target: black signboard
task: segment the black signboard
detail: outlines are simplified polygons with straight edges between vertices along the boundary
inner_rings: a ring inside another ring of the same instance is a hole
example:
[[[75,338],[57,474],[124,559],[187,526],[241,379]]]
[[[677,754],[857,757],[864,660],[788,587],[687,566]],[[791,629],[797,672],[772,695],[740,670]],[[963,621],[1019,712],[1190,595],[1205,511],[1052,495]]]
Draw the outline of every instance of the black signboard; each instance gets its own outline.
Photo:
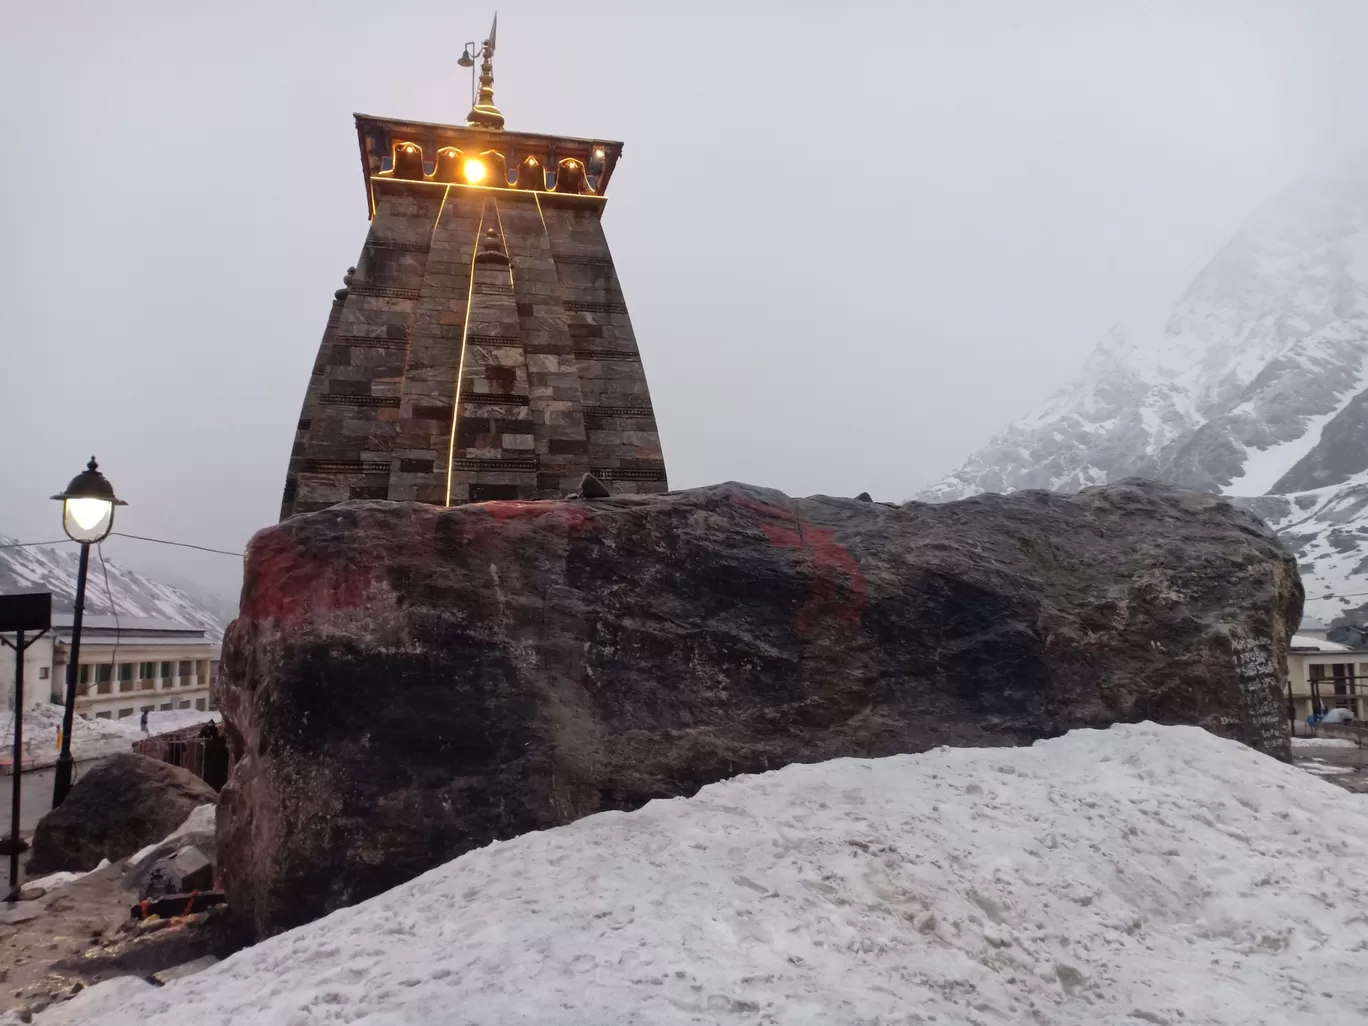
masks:
[[[51,594],[46,592],[9,595],[0,595],[0,633],[7,633],[19,631],[30,632],[39,632],[47,630],[51,627]]]

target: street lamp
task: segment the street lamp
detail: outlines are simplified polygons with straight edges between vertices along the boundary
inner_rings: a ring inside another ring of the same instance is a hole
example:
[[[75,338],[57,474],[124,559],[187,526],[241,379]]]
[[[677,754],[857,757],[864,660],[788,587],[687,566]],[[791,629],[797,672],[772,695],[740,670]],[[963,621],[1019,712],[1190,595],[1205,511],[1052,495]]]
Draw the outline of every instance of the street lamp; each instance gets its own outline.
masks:
[[[102,541],[112,530],[115,507],[127,504],[117,498],[110,483],[99,471],[96,459],[92,456],[85,471],[74,477],[65,490],[52,498],[63,502],[63,526],[67,536],[81,545],[68,661],[61,747],[55,771],[53,809],[61,805],[70,789],[73,765],[70,747],[79,670],[79,653],[90,545]]]

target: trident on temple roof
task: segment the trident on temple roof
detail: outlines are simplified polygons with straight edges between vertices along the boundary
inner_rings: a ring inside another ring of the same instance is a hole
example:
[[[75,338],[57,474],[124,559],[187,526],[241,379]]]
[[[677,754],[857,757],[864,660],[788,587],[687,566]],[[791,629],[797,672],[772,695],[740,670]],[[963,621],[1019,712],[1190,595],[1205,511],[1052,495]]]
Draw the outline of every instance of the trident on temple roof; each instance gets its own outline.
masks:
[[[470,126],[496,130],[504,128],[504,116],[493,103],[493,79],[492,58],[495,48],[497,29],[497,16],[496,12],[489,36],[484,41],[482,49],[476,54],[473,43],[468,43],[457,63],[463,67],[473,67],[476,57],[481,59],[480,81],[478,95],[467,117],[467,121]]]

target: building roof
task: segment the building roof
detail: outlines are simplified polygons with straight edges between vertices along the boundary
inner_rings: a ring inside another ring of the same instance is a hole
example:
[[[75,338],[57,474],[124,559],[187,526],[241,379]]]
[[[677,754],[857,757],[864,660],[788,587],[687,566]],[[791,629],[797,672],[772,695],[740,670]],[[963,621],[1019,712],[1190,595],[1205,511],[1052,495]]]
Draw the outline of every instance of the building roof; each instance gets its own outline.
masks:
[[[1311,617],[1303,617],[1298,629],[1299,633],[1304,633],[1314,631],[1325,631],[1328,629],[1327,625]]]
[[[1352,652],[1356,650],[1349,646],[1310,636],[1302,635],[1294,635],[1289,643],[1292,651],[1311,651],[1331,653],[1344,652]]]
[[[107,614],[89,614],[83,617],[83,630],[117,630],[121,632],[160,632],[191,633],[202,636],[206,634],[205,629],[164,618],[159,618],[128,616],[115,616]],[[73,613],[53,613],[52,618],[53,628],[68,630],[72,627]]]

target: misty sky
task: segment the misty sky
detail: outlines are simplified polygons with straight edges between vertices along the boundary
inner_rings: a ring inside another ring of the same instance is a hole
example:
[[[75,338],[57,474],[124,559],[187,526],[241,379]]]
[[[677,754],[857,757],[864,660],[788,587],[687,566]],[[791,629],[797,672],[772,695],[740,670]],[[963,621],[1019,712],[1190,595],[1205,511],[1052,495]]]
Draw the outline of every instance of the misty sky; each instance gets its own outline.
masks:
[[[624,139],[604,219],[644,359],[673,487],[739,479],[796,493],[871,494],[900,501],[959,461],[1069,378],[1110,323],[1160,312],[1255,206],[1301,174],[1363,148],[1368,117],[1368,2],[1321,0],[983,0],[819,3],[501,2],[495,97],[513,129]],[[484,38],[492,9],[449,2],[186,2],[6,0],[0,46],[3,207],[0,211],[0,532],[33,541],[61,536],[55,493],[95,453],[128,506],[117,529],[236,550],[277,515],[293,431],[331,300],[368,229],[352,113],[460,123],[469,107],[469,74],[455,64],[464,42]],[[115,538],[107,551],[125,564],[223,591],[236,588],[236,561]]]

